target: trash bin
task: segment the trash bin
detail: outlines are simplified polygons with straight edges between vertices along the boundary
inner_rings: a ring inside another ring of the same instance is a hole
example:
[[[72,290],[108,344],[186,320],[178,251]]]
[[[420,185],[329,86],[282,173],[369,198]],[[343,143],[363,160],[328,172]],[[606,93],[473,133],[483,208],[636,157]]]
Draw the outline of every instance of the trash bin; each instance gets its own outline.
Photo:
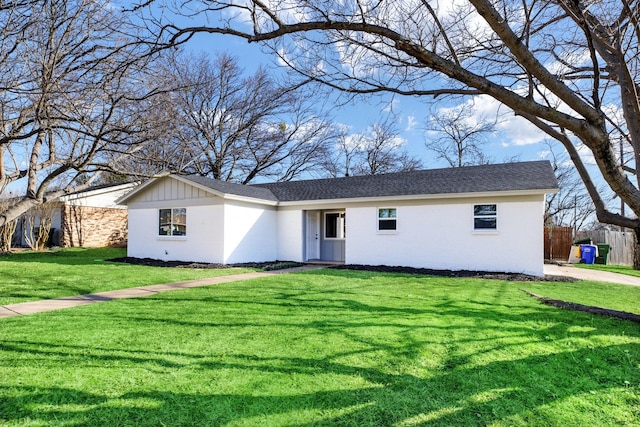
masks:
[[[605,265],[608,264],[608,254],[610,250],[610,245],[606,244],[597,244],[598,251],[598,255],[595,260],[596,265],[597,264],[601,264]]]
[[[593,245],[580,245],[581,253],[581,257],[582,261],[586,264],[594,264],[596,256],[596,251],[597,247]]]
[[[584,239],[579,239],[574,241],[573,244],[576,245],[582,245],[586,244],[587,245],[591,245],[592,243],[592,242],[591,238],[582,238]]]
[[[580,246],[578,245],[572,245],[570,251],[568,259],[568,263],[572,264],[576,264],[581,262],[581,255]]]

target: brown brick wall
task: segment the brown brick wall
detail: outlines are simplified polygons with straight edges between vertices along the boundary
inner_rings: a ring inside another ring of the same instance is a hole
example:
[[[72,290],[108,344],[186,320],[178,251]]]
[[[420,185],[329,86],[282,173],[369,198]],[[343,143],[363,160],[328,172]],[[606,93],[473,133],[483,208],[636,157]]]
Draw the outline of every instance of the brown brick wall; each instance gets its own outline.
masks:
[[[78,246],[89,247],[125,246],[127,242],[127,209],[102,208],[79,206],[64,206],[62,213],[62,227],[60,235],[60,245],[64,247],[74,247]]]

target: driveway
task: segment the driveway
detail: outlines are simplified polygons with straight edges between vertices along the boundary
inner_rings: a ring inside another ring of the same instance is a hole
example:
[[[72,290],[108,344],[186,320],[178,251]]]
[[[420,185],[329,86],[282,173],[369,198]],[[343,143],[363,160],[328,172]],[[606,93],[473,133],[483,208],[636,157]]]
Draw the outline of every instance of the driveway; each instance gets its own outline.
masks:
[[[640,278],[627,275],[602,271],[588,269],[578,268],[571,265],[562,265],[544,264],[544,275],[563,276],[570,277],[582,280],[586,280],[606,282],[636,286],[640,286]]]

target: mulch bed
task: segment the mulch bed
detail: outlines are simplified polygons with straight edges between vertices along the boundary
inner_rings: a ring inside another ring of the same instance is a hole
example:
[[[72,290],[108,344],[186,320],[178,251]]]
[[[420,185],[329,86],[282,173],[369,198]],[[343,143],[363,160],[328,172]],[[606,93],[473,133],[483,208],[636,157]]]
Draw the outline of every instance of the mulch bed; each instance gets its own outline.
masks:
[[[339,269],[408,274],[447,277],[476,278],[496,280],[519,281],[538,281],[571,282],[578,280],[562,276],[545,276],[544,278],[522,274],[514,273],[502,273],[479,271],[469,271],[463,270],[459,271],[404,267],[400,266],[366,265],[346,264],[348,265],[333,265],[329,268]],[[260,263],[218,264],[178,261],[165,261],[148,258],[122,257],[110,259],[106,261],[161,267],[186,268],[207,269],[215,269],[231,267],[262,268],[268,267],[283,261],[277,261]]]
[[[108,259],[106,261],[158,267],[186,268],[201,269],[217,269],[233,267],[258,268],[264,268],[272,265],[278,262],[252,263],[230,264],[204,263],[177,261],[165,261],[149,258],[123,257]]]
[[[397,273],[446,277],[469,278],[475,278],[495,280],[517,281],[521,282],[534,281],[571,282],[577,281],[577,279],[561,276],[554,276],[548,275],[543,278],[524,274],[514,273],[501,273],[481,271],[476,271],[458,270],[454,271],[450,270],[441,270],[395,266],[389,266],[355,265],[352,264],[348,265],[340,265],[334,266],[331,268],[339,269]]]
[[[547,305],[563,309],[568,309],[568,310],[584,312],[596,315],[631,321],[633,322],[640,323],[640,315],[632,313],[608,309],[595,306],[588,306],[545,297],[523,290],[527,294]]]

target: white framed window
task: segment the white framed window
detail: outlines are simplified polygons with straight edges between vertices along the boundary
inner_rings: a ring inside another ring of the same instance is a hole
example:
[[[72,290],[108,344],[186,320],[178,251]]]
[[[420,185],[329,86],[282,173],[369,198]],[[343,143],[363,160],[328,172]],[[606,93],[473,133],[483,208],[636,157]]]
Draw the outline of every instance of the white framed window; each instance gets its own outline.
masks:
[[[377,223],[378,223],[377,227],[378,231],[397,231],[397,208],[378,208],[378,214]]]
[[[325,239],[345,239],[346,235],[346,223],[345,212],[325,212],[325,231],[324,235]]]
[[[474,231],[497,231],[497,204],[479,204],[474,206]]]
[[[159,219],[158,236],[186,236],[186,208],[169,208],[167,209],[159,209]]]

